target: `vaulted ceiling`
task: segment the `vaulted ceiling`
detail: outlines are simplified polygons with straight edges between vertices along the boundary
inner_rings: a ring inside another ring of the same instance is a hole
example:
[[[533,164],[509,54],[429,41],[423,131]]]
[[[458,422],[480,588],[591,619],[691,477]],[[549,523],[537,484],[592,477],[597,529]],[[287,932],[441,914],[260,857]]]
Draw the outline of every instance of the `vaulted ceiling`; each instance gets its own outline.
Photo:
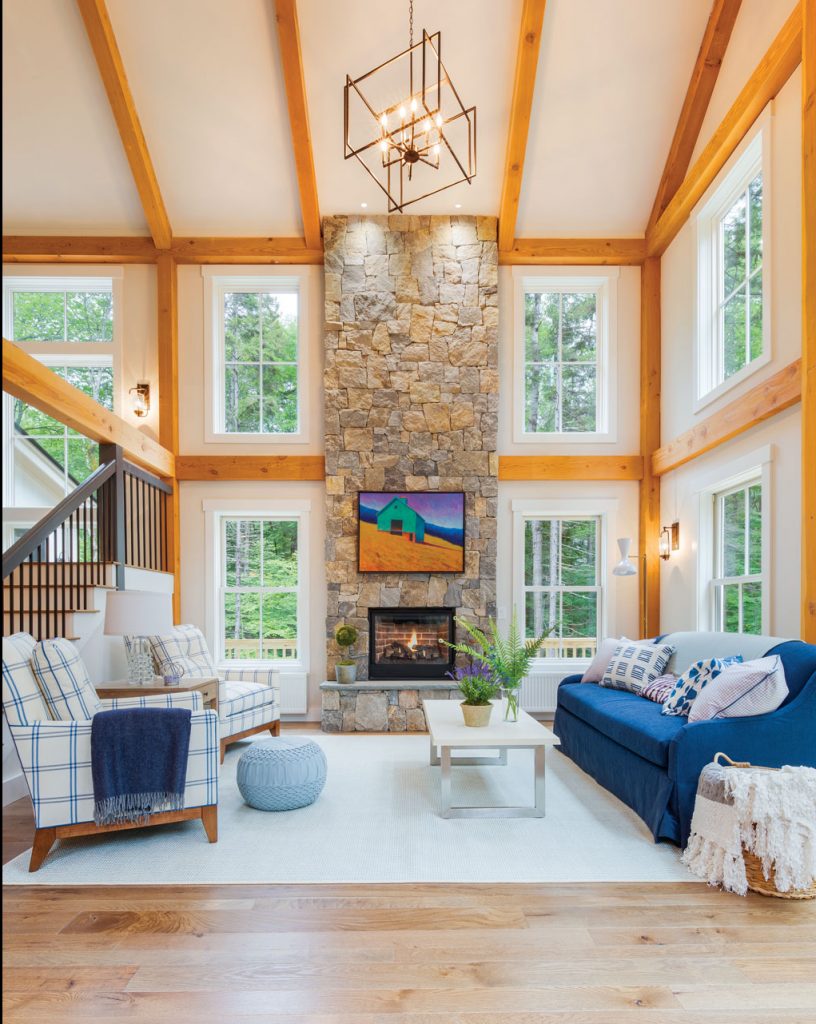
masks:
[[[303,227],[273,0],[108,0],[109,14],[173,230],[176,235],[303,236]],[[643,236],[712,2],[707,0],[547,0],[516,231],[516,236]],[[147,234],[147,225],[75,0],[3,0],[4,234]],[[344,161],[342,89],[346,72],[356,75],[406,46],[407,5],[399,0],[300,0],[297,5],[320,213],[383,212],[385,199],[354,161]],[[478,107],[479,166],[476,180],[418,203],[410,213],[452,212],[498,214],[523,0],[415,0],[415,24],[442,31],[445,61],[463,100]],[[761,18],[790,5],[744,0]]]

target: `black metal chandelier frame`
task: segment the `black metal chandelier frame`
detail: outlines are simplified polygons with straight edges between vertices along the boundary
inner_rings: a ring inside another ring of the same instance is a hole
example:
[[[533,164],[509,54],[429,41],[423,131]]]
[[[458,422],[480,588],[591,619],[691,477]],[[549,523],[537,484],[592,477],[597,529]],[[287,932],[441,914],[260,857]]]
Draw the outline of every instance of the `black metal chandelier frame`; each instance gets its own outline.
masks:
[[[411,204],[466,181],[470,183],[476,173],[476,106],[465,107],[441,59],[441,32],[430,34],[423,28],[422,39],[355,79],[347,75],[344,90],[344,159],[356,158],[387,198],[389,213],[400,211]],[[365,95],[360,85],[384,69],[407,58],[409,68],[409,99],[377,110]],[[449,153],[461,175],[441,187],[411,198],[406,198],[406,183],[412,180],[414,166],[420,163],[439,171],[442,146]],[[355,93],[377,126],[377,135],[356,148],[350,141],[350,97]],[[445,131],[448,127],[464,120],[467,132],[467,153],[461,160]],[[385,185],[362,157],[374,148],[379,148],[380,160],[375,164],[385,171]],[[443,86],[449,87],[457,109],[449,116],[443,116],[441,108]],[[421,64],[421,89],[414,93],[414,60]]]

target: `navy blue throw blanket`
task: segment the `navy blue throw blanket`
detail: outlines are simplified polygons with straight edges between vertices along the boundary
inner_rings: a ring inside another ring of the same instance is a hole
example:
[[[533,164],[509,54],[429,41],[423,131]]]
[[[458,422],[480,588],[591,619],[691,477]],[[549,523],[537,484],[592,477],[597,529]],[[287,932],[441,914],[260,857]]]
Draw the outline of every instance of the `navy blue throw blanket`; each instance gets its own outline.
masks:
[[[94,819],[97,826],[132,822],[147,825],[152,813],[183,809],[191,725],[191,711],[187,709],[134,707],[100,712],[92,717],[91,753],[94,794]]]

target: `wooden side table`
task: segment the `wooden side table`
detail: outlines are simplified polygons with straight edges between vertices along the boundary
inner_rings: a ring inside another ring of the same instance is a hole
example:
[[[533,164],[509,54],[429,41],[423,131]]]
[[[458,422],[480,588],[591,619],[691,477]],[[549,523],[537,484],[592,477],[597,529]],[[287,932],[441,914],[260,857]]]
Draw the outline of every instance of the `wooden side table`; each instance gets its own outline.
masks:
[[[218,713],[218,703],[219,681],[217,677],[183,677],[178,685],[166,686],[161,677],[155,677],[152,683],[142,684],[125,680],[114,680],[95,686],[97,695],[102,699],[120,698],[153,695],[165,695],[169,693],[189,691],[200,691],[204,708],[211,708]]]

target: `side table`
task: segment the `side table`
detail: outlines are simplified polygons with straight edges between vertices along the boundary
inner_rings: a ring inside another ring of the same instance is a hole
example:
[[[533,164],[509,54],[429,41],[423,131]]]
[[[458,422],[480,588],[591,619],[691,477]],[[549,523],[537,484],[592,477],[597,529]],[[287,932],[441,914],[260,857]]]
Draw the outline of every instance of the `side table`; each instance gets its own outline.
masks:
[[[156,676],[152,683],[142,684],[125,680],[115,680],[94,686],[100,699],[120,698],[153,695],[165,695],[172,692],[199,691],[205,708],[211,708],[218,713],[218,703],[219,681],[217,677],[183,677],[178,685],[166,686],[161,677]]]

